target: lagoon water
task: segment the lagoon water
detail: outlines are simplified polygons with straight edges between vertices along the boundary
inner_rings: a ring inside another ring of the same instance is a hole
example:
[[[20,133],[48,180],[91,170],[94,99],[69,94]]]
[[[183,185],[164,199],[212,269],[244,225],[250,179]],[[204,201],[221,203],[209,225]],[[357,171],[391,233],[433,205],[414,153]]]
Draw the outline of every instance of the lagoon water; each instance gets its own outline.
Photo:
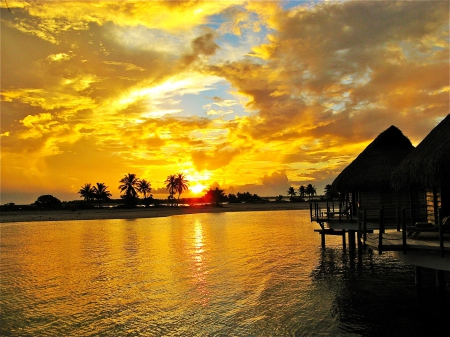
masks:
[[[327,237],[327,249],[320,249],[320,236],[312,231],[318,226],[309,222],[309,211],[273,211],[236,213],[198,214],[149,219],[18,223],[1,224],[1,270],[0,335],[6,336],[438,336],[448,329],[450,307],[449,288],[440,294],[434,286],[434,273],[426,271],[422,290],[418,291],[414,284],[414,269],[391,258],[389,254],[365,253],[360,265],[356,256],[343,251],[340,237]]]

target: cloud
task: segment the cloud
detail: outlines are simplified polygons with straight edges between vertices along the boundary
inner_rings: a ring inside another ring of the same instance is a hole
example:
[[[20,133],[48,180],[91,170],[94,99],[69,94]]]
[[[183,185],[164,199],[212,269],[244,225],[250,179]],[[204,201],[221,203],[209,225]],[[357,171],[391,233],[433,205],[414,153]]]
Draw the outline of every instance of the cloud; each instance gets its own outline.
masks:
[[[149,178],[158,187],[169,173],[177,170],[193,175],[203,172],[209,176],[203,182],[220,181],[225,186],[245,186],[257,189],[253,193],[284,193],[285,188],[275,191],[276,186],[306,181],[328,181],[382,131],[394,124],[417,144],[449,110],[449,48],[448,7],[445,2],[372,2],[362,1],[301,3],[286,10],[282,2],[201,1],[171,2],[30,2],[12,2],[14,15],[2,16],[1,26],[2,42],[2,161],[2,181],[19,179],[48,188],[53,177],[76,188],[102,174],[91,167],[101,167],[107,184],[115,186],[122,175],[130,171]],[[25,152],[29,158],[26,168],[20,159]]]

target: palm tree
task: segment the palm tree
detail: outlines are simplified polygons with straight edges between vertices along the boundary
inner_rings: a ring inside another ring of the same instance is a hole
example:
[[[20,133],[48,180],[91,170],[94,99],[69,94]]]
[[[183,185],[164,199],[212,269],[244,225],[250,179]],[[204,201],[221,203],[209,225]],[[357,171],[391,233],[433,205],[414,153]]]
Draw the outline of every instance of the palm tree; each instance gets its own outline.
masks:
[[[121,196],[127,201],[125,202],[129,205],[133,205],[138,197],[137,187],[140,180],[141,179],[137,178],[135,174],[128,173],[128,174],[124,176],[125,177],[120,180],[121,185],[119,185],[119,190],[126,193],[125,194]]]
[[[295,197],[296,193],[294,187],[292,187],[292,186],[288,189],[287,194],[290,195],[291,198]]]
[[[309,200],[311,200],[311,196],[315,195],[316,193],[316,189],[312,184],[308,184],[306,188],[306,193],[308,194],[309,198]]]
[[[332,185],[331,184],[327,184],[324,189],[324,192],[327,199],[331,199],[333,198],[333,194],[334,194],[332,189]]]
[[[189,185],[189,181],[186,178],[184,174],[178,173],[177,175],[176,173],[175,180],[176,186],[175,191],[178,192],[178,202],[182,193],[182,192],[188,190]]]
[[[83,197],[85,201],[89,201],[93,199],[95,196],[94,188],[92,187],[90,183],[86,183],[85,185],[81,187],[81,188],[78,192],[80,195],[80,197]]]
[[[306,194],[306,190],[305,186],[301,185],[303,186],[300,186],[298,190],[299,194],[299,195],[302,199],[304,198]]]
[[[142,180],[140,180],[137,185],[137,190],[138,192],[143,194],[144,198],[144,202],[147,207],[148,205],[147,196],[150,197],[151,197],[151,190],[152,190],[150,182],[149,182],[144,179]]]
[[[100,205],[100,201],[102,201],[109,200],[112,195],[107,189],[109,187],[102,183],[98,183],[97,181],[96,186],[93,187],[94,195],[95,199],[99,200],[99,207]]]
[[[226,196],[224,192],[224,190],[218,188],[217,186],[214,190],[210,187],[204,197],[208,203],[209,202],[213,203],[217,206],[221,205],[222,200],[226,200]]]
[[[176,176],[174,175],[169,175],[166,180],[165,182],[166,184],[166,189],[168,190],[169,194],[169,199],[173,201],[173,197],[175,193],[177,190],[177,185]]]

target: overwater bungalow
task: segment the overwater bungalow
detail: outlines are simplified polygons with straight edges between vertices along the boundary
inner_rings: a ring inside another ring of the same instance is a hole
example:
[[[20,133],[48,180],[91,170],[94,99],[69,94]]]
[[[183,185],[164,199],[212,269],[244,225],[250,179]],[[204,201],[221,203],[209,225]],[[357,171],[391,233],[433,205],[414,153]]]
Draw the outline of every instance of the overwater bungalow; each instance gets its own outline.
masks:
[[[450,271],[450,122],[450,115],[446,116],[402,162],[394,171],[392,175],[392,185],[398,192],[422,193],[422,198],[416,199],[411,197],[406,211],[412,215],[409,220],[402,221],[402,230],[391,232],[379,232],[368,236],[367,244],[380,252],[387,251],[394,251],[394,256],[407,263],[420,267],[426,267],[436,269],[438,286],[442,282],[444,275],[438,271]]]
[[[325,243],[325,235],[334,235],[343,234],[345,249],[345,232],[348,232],[350,250],[354,248],[354,242],[355,232],[361,233],[364,226],[364,233],[379,228],[381,216],[386,227],[392,226],[396,228],[400,225],[400,207],[408,207],[410,198],[408,193],[404,191],[395,191],[391,186],[391,175],[402,161],[414,148],[409,139],[395,126],[391,126],[380,134],[375,140],[366,147],[364,151],[339,174],[332,184],[332,188],[340,194],[340,204],[336,211],[328,206],[326,210],[319,209],[317,205],[311,208],[311,220],[319,223],[321,227],[318,231],[322,236],[322,247]]]

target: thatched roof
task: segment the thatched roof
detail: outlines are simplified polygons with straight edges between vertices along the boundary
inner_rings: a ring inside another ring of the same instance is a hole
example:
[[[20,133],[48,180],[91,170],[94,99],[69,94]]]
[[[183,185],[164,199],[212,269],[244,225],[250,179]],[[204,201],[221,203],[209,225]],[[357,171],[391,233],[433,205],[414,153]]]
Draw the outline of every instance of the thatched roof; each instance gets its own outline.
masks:
[[[396,189],[406,188],[412,185],[420,185],[424,187],[435,187],[450,186],[450,115],[447,115],[422,141],[415,150],[410,153],[393,173],[392,178],[392,186]]]
[[[362,153],[339,174],[333,183],[333,188],[340,192],[388,189],[390,188],[390,183],[391,175],[394,170],[401,162],[414,148],[409,139],[395,126],[392,126],[383,132],[370,144],[365,149]]]

